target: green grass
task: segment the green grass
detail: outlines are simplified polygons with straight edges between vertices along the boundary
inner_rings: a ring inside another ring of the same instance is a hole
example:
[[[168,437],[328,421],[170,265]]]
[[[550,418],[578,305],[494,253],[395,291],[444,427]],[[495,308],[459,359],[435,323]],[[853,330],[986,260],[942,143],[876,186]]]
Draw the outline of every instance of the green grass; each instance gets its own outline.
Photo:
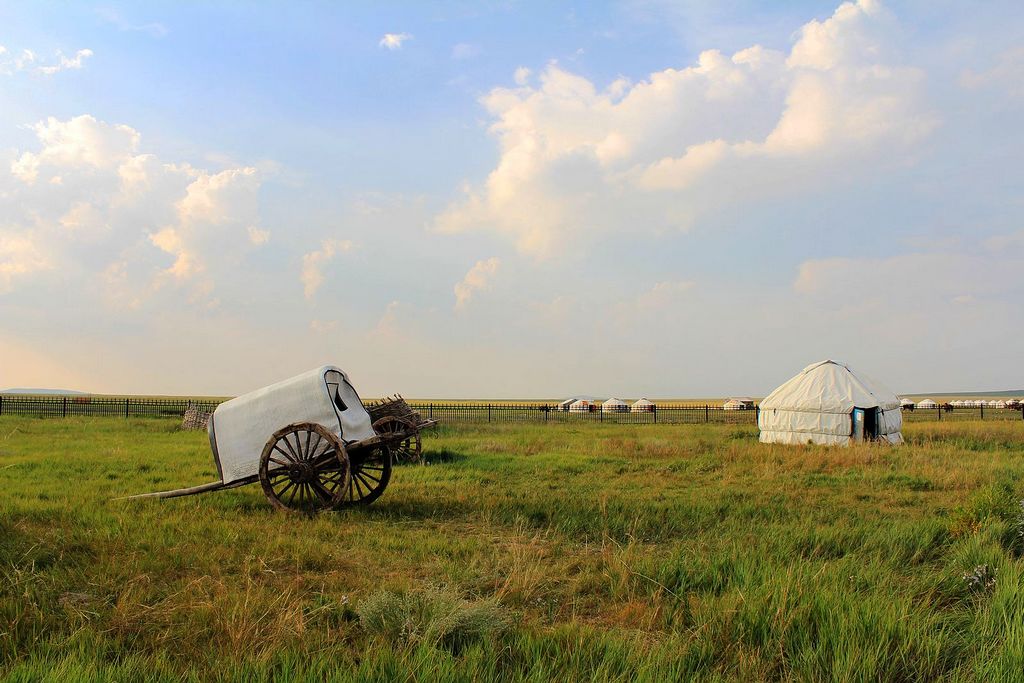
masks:
[[[303,518],[273,512],[256,486],[171,501],[112,502],[114,496],[202,483],[216,477],[204,433],[178,431],[171,421],[104,419],[38,420],[0,417],[0,678],[7,680],[641,680],[1019,680],[1024,666],[1024,521],[1018,501],[1024,496],[1024,423],[935,423],[907,425],[907,446],[836,449],[760,445],[754,428],[740,426],[490,425],[440,430],[425,437],[426,465],[398,468],[384,497],[368,509]],[[963,577],[980,565],[988,565],[974,585]]]

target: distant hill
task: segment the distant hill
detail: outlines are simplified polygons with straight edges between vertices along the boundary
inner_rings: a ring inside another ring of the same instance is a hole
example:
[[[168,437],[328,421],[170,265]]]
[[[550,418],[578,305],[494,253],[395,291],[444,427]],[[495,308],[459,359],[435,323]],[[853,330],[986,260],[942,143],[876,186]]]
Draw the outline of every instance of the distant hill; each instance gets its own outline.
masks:
[[[0,393],[5,394],[47,395],[87,395],[87,392],[63,389],[31,388],[10,388],[8,389],[0,390]]]

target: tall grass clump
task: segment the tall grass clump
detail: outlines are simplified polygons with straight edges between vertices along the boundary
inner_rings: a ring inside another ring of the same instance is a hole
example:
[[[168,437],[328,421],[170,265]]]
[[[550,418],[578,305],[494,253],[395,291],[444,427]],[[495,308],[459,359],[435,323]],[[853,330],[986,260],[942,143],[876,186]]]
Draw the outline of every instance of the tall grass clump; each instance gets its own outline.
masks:
[[[405,592],[377,591],[364,598],[355,609],[360,625],[368,635],[394,645],[403,646],[428,645],[447,649],[456,653],[477,642],[495,639],[507,630],[511,622],[505,611],[492,601],[468,601],[448,590],[433,587],[428,589]]]

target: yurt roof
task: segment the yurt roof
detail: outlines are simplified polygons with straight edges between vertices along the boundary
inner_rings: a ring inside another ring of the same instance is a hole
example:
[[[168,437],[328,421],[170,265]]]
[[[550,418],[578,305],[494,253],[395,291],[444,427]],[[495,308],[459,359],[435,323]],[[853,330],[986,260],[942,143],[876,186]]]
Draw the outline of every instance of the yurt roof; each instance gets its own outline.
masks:
[[[633,403],[633,406],[653,406],[654,404],[653,402],[645,398],[642,398]]]
[[[925,399],[916,404],[919,406],[929,406],[927,407],[939,405],[933,400],[929,399]]]
[[[628,406],[625,402],[617,398],[609,398],[608,400],[604,401],[603,406]]]
[[[826,360],[809,365],[797,375],[776,389],[760,403],[761,411],[776,409],[809,412],[820,412],[846,414],[851,412],[854,407],[893,409],[900,407],[900,402],[896,395],[879,383],[862,374],[853,372],[846,364],[832,360]]]
[[[912,400],[907,398],[903,398],[900,400],[900,404],[904,406],[911,405],[915,405],[915,402]]]

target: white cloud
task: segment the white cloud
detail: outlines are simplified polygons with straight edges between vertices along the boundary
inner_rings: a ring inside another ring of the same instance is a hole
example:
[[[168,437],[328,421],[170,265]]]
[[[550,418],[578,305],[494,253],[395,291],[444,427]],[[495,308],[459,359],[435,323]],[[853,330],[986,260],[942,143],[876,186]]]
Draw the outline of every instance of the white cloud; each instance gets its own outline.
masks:
[[[109,227],[106,223],[104,214],[94,205],[86,201],[77,201],[59,220],[60,225],[66,229],[69,237],[82,237],[95,238],[103,235],[109,231]]]
[[[133,154],[139,143],[140,134],[131,127],[123,125],[111,125],[96,119],[90,115],[80,115],[64,122],[52,117],[31,126],[42,146],[40,152],[24,152],[11,165],[11,173],[27,184],[34,183],[41,167],[60,168],[72,168],[91,167],[99,169],[108,169],[119,165]]]
[[[0,231],[0,294],[10,291],[16,279],[41,270],[50,269],[52,265],[49,258],[38,245],[32,234],[18,234],[4,231]]]
[[[354,243],[349,240],[328,239],[323,241],[319,250],[307,253],[303,257],[303,263],[300,277],[304,290],[304,294],[307,299],[312,298],[322,285],[324,281],[323,269],[337,254],[350,252],[354,247]]]
[[[64,120],[51,117],[29,127],[38,140],[35,149],[16,151],[9,165],[14,182],[9,193],[0,192],[0,214],[16,235],[34,235],[36,244],[46,244],[48,261],[61,273],[75,272],[103,290],[105,300],[117,308],[137,308],[167,283],[188,287],[194,301],[207,305],[217,301],[213,291],[221,284],[230,284],[246,252],[264,243],[270,233],[260,225],[258,211],[259,173],[251,166],[210,171],[185,164],[164,163],[153,154],[138,153],[142,136],[131,126],[103,122],[88,114]]]
[[[17,57],[11,58],[7,48],[0,46],[0,74],[10,75],[17,71],[33,72],[45,75],[52,75],[65,70],[77,70],[83,68],[85,60],[95,54],[91,49],[78,49],[71,58],[58,50],[55,55],[56,62],[47,64],[40,62],[39,58],[33,50],[23,49]]]
[[[57,53],[58,63],[54,65],[44,66],[39,67],[39,72],[44,74],[51,75],[64,70],[75,70],[83,68],[83,60],[94,55],[93,51],[89,49],[82,49],[77,51],[73,57],[69,58],[64,55],[60,52]]]
[[[328,320],[314,319],[310,321],[309,327],[310,331],[318,335],[333,335],[337,333],[340,328],[340,321],[336,320]]]
[[[456,60],[464,60],[471,59],[477,56],[481,53],[480,47],[476,45],[467,43],[458,43],[452,47],[451,57]]]
[[[912,156],[913,147],[937,125],[923,97],[923,71],[902,64],[891,44],[900,34],[887,13],[869,0],[841,5],[828,20],[806,24],[788,55],[758,45],[727,55],[713,49],[702,52],[694,66],[657,72],[635,85],[621,78],[603,89],[553,63],[544,69],[536,86],[528,86],[529,71],[516,71],[516,88],[494,88],[481,101],[494,120],[489,130],[499,141],[500,159],[481,186],[467,185],[463,197],[438,216],[435,226],[447,233],[489,229],[505,235],[522,251],[542,258],[580,247],[588,238],[628,226],[634,230],[688,229],[701,216],[722,206],[766,195],[798,193],[826,181],[826,169],[843,168],[853,177]]]
[[[988,69],[981,70],[965,69],[960,75],[958,81],[962,87],[971,90],[990,88],[1001,90],[1013,97],[1020,98],[1024,97],[1024,46],[1018,46],[1003,51],[998,56],[995,64]]]
[[[412,35],[405,33],[387,33],[379,40],[379,46],[393,51],[401,48],[406,41],[413,39]]]
[[[515,71],[513,76],[515,84],[522,86],[526,86],[532,73],[530,69],[524,66],[520,66]]]
[[[836,310],[862,310],[869,307],[887,311],[919,313],[940,302],[964,303],[1000,297],[1024,290],[1019,274],[1024,271],[1024,253],[1000,250],[982,249],[919,252],[876,258],[841,257],[807,260],[800,265],[793,287],[798,294],[829,305]]]
[[[252,245],[259,246],[265,244],[270,240],[270,232],[267,230],[258,228],[258,227],[250,225],[247,229],[249,240]]]
[[[678,303],[681,297],[689,293],[694,288],[695,283],[691,281],[666,281],[658,283],[638,297],[636,303],[639,309],[654,310],[663,310],[669,308]]]
[[[488,289],[500,266],[501,261],[497,256],[484,260],[480,260],[470,269],[462,280],[454,286],[456,301],[456,309],[462,309],[468,304],[477,292]]]
[[[168,34],[168,28],[163,24],[159,22],[133,23],[125,19],[117,12],[112,9],[106,8],[100,8],[95,11],[103,20],[112,25],[121,31],[146,33],[155,38],[161,38]]]

